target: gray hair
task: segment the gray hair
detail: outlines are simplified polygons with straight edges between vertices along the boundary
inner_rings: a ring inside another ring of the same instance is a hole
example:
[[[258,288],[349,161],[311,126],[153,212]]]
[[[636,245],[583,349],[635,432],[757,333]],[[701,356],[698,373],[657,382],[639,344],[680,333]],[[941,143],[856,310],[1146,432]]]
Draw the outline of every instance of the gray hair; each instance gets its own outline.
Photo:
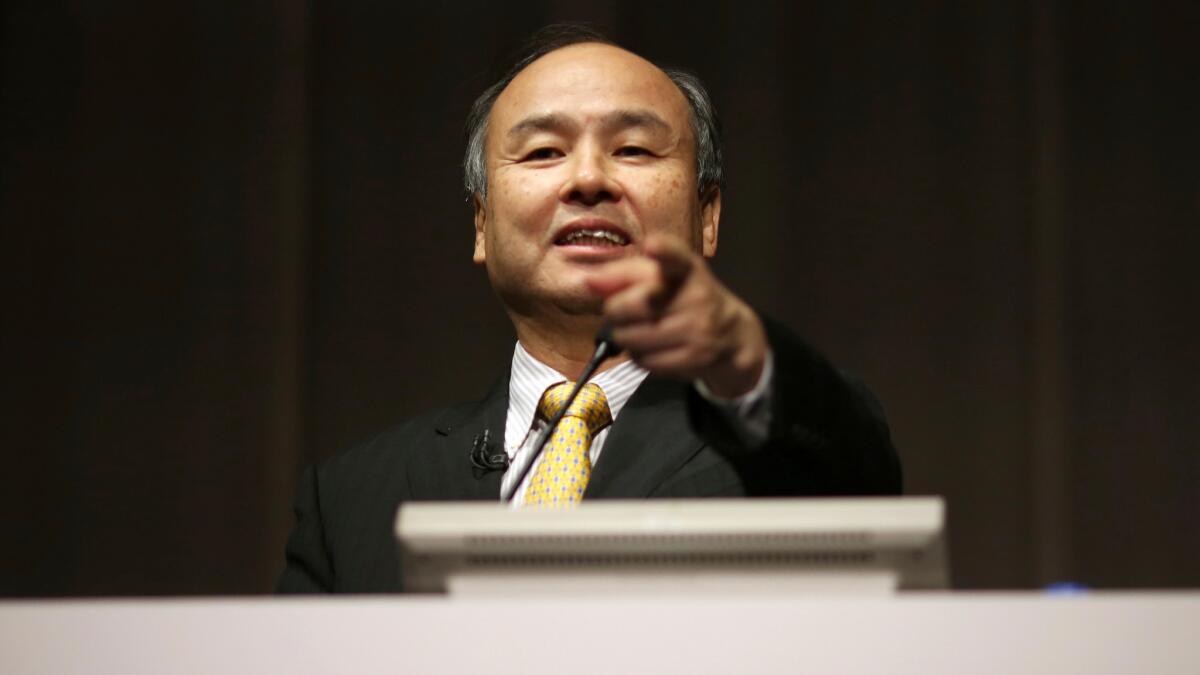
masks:
[[[535,34],[526,47],[523,54],[500,80],[488,87],[472,104],[466,120],[466,150],[463,162],[464,186],[469,196],[487,197],[486,153],[485,148],[490,114],[496,100],[517,75],[534,61],[549,53],[574,44],[597,43],[618,46],[596,30],[581,24],[560,24],[547,27]],[[696,168],[699,193],[703,195],[712,188],[725,186],[722,145],[722,129],[715,107],[702,81],[693,73],[673,68],[661,68],[681,91],[689,105],[691,126],[695,140]]]

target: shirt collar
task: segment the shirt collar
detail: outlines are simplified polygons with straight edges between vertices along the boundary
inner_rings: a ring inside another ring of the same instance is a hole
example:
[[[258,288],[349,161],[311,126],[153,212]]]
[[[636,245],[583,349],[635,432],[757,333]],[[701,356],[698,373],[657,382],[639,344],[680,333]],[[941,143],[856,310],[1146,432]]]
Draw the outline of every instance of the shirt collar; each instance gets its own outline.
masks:
[[[563,375],[533,357],[517,342],[513,354],[509,388],[509,412],[506,425],[505,442],[508,447],[520,446],[532,427],[537,406],[544,391],[550,386],[567,381]],[[604,392],[614,421],[636,389],[649,373],[631,360],[592,376],[590,382],[597,384]]]

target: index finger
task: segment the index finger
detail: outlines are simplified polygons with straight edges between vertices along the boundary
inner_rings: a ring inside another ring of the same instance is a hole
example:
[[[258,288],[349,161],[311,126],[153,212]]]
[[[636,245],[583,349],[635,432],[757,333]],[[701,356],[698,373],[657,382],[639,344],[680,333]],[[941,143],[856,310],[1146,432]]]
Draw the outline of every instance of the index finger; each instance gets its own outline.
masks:
[[[694,266],[696,254],[682,239],[672,236],[655,234],[646,239],[643,249],[648,257],[656,261],[659,265],[665,285],[669,287],[675,287],[681,284],[691,272]]]

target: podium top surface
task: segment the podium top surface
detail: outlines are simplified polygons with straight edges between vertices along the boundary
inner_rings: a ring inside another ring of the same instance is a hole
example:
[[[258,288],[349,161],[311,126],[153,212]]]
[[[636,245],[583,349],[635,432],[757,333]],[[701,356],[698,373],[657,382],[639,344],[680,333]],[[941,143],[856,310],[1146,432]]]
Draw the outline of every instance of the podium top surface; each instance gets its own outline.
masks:
[[[1174,593],[1096,593],[1070,598],[1028,593],[914,593],[891,598],[666,599],[650,597],[627,599],[454,600],[428,597],[256,598],[0,602],[0,671],[15,673],[265,673],[486,672],[490,674],[558,672],[553,656],[572,658],[572,673],[652,672],[657,673],[1056,673],[1200,673],[1200,592]]]

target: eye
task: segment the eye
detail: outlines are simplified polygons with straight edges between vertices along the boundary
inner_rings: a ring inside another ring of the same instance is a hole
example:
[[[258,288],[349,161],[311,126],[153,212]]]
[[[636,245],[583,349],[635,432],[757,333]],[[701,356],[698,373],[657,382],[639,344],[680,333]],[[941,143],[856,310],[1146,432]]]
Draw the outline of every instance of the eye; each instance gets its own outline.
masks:
[[[614,153],[618,156],[634,157],[641,156],[648,156],[652,154],[647,149],[636,146],[623,146]]]
[[[527,154],[522,161],[543,161],[557,158],[562,156],[561,152],[555,148],[551,147],[543,147],[534,150]]]

